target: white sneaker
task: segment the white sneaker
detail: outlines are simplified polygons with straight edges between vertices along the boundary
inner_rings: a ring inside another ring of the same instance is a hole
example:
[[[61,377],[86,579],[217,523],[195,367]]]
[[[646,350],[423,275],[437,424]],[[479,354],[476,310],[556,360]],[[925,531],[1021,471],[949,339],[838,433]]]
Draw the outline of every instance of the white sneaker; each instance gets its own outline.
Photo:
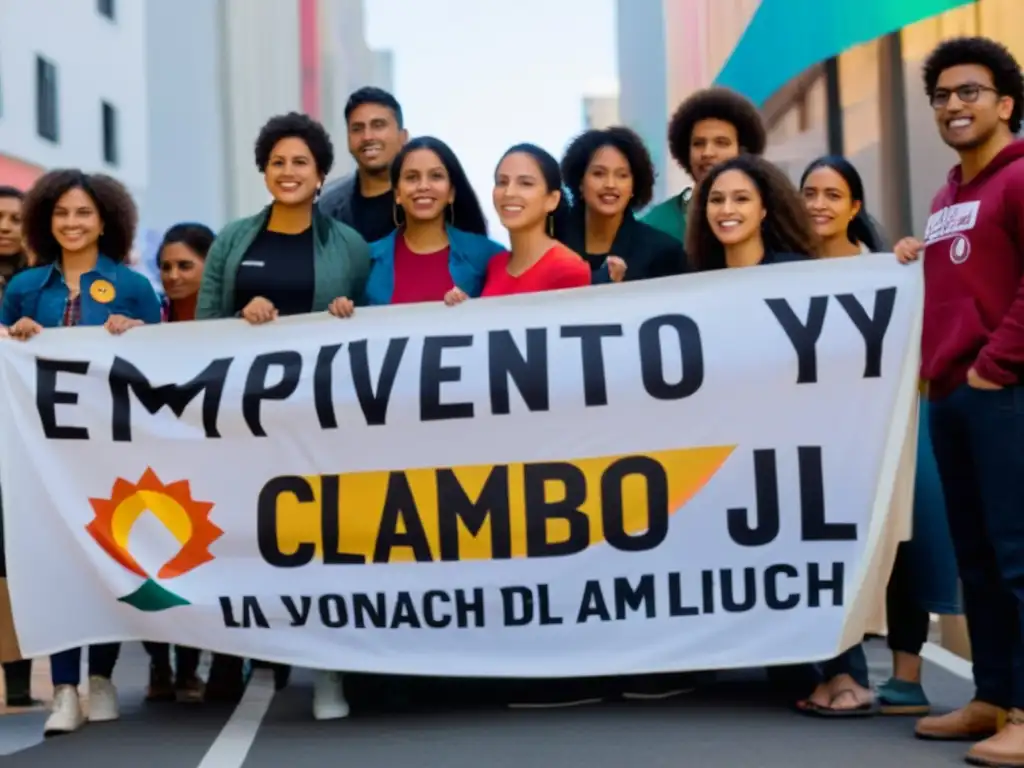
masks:
[[[76,687],[71,685],[60,685],[55,688],[51,713],[44,726],[44,736],[47,737],[71,733],[79,729],[85,722],[79,697]]]
[[[314,676],[313,714],[316,720],[329,720],[345,718],[349,715],[350,709],[344,693],[342,682],[342,674],[338,672],[315,670]]]
[[[89,679],[88,712],[88,718],[90,722],[107,722],[119,719],[119,708],[116,688],[109,679],[92,675]]]

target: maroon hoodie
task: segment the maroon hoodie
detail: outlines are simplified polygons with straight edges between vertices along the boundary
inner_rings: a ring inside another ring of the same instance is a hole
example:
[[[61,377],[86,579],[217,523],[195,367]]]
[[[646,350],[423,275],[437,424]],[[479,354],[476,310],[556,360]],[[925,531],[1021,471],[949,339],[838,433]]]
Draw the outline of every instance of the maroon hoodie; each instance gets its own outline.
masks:
[[[1024,139],[1008,145],[970,182],[961,184],[961,166],[952,168],[947,183],[934,198],[924,238],[926,245],[924,262],[925,300],[922,346],[922,377],[929,382],[930,398],[944,398],[965,381],[967,370],[973,366],[982,378],[1006,386],[1024,383],[1024,190]]]

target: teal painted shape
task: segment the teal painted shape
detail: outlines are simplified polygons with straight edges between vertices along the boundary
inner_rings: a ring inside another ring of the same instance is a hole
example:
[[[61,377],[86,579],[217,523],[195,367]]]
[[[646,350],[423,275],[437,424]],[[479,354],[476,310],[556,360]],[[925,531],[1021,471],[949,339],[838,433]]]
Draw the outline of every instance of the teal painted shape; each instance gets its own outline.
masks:
[[[973,2],[969,0],[763,0],[714,83],[741,92],[760,107],[782,86],[809,68],[855,46],[888,34],[910,24]]]
[[[157,612],[180,606],[185,606],[191,604],[177,595],[167,590],[151,579],[147,579],[139,589],[129,595],[119,598],[119,600],[143,612]]]

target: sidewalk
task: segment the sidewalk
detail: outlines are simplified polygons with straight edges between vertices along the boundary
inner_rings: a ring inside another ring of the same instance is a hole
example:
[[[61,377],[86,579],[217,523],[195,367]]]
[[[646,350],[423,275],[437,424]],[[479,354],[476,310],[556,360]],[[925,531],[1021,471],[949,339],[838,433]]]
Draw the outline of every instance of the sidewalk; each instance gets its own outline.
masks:
[[[33,660],[31,685],[33,698],[41,702],[41,706],[30,708],[12,708],[4,706],[5,696],[0,696],[0,717],[43,711],[48,709],[53,697],[53,687],[51,683],[49,657]],[[115,670],[115,682],[124,679],[131,679],[136,687],[146,685],[148,680],[148,659],[138,643],[126,643],[122,648],[122,652]],[[84,709],[88,712],[88,672],[85,666],[87,654],[83,654],[82,682],[79,691]],[[0,694],[4,691],[3,675],[0,675]]]
[[[50,673],[49,658],[34,660],[32,668],[32,680],[31,687],[33,697],[42,702],[42,706],[30,708],[14,708],[8,707],[3,703],[6,699],[4,687],[4,679],[0,674],[0,717],[5,715],[22,714],[27,712],[38,711],[48,706],[52,700],[53,690],[50,680]]]
[[[37,768],[94,763],[113,768],[316,768],[334,762],[368,766],[414,764],[428,768],[474,768],[486,754],[489,768],[556,765],[573,768],[623,764],[655,768],[714,765],[729,768],[793,768],[796,764],[831,768],[952,768],[963,765],[964,744],[922,742],[913,738],[913,718],[880,717],[834,721],[803,717],[774,701],[764,682],[729,680],[715,690],[659,702],[612,702],[599,706],[548,710],[452,709],[453,702],[440,700],[427,713],[358,713],[348,721],[318,723],[311,718],[312,676],[305,670],[294,670],[291,685],[270,698],[268,710],[254,711],[252,702],[233,707],[144,704],[148,658],[138,643],[128,643],[114,674],[123,709],[121,721],[82,728],[80,734],[42,742],[43,711],[0,718],[0,763],[6,768]],[[961,663],[939,666],[935,646],[926,646],[924,681],[937,712],[961,706],[973,692],[968,669]],[[873,641],[867,646],[872,680],[877,683],[889,676],[890,660],[883,642]],[[36,696],[47,693],[45,662],[38,665]],[[226,748],[236,757],[222,760]]]

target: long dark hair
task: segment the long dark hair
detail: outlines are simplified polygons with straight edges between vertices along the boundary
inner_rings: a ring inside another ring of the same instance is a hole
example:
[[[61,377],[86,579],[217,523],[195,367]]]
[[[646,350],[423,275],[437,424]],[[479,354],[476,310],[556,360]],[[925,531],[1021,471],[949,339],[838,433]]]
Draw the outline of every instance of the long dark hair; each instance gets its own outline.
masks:
[[[847,237],[852,244],[863,244],[872,254],[887,250],[877,228],[866,211],[864,188],[860,174],[846,158],[838,155],[826,155],[816,159],[807,166],[801,177],[799,187],[803,188],[810,174],[820,168],[828,168],[839,174],[847,184],[852,201],[860,203],[860,209],[850,222],[847,229]]]
[[[179,243],[184,244],[204,261],[215,238],[215,233],[207,226],[199,223],[189,222],[183,222],[174,225],[166,231],[157,251],[157,263],[159,267],[164,248],[169,245]]]
[[[800,195],[787,176],[770,162],[756,155],[743,154],[716,165],[700,185],[689,206],[686,249],[695,271],[701,271],[725,268],[725,249],[712,230],[707,219],[707,207],[710,191],[716,179],[726,171],[735,170],[749,177],[756,187],[766,212],[762,225],[762,236],[765,252],[801,254],[812,258],[817,256],[818,240]]]
[[[509,148],[499,159],[496,169],[509,155],[521,153],[530,155],[538,164],[548,192],[557,191],[561,193],[560,200],[556,208],[549,216],[549,232],[553,232],[556,239],[561,240],[570,227],[570,210],[569,195],[563,184],[562,175],[558,161],[550,153],[538,146],[531,143],[520,143]]]
[[[436,154],[445,168],[454,192],[454,202],[444,210],[446,217],[450,215],[454,227],[460,230],[487,236],[487,224],[478,199],[458,158],[449,146],[441,140],[431,136],[423,136],[412,139],[406,143],[393,160],[390,172],[393,189],[397,187],[405,159],[411,152],[419,150],[430,150]]]

